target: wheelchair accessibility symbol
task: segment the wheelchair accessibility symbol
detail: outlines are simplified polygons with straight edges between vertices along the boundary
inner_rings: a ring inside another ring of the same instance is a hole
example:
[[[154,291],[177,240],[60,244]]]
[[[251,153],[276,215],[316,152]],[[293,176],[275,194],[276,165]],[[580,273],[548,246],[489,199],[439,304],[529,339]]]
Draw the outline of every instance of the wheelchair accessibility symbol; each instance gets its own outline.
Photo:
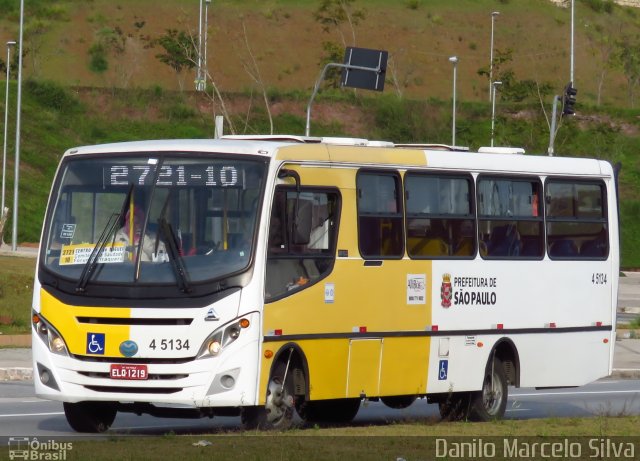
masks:
[[[104,355],[105,343],[105,333],[87,333],[87,342],[86,353],[89,354],[100,355]]]
[[[438,380],[446,380],[448,375],[448,360],[440,360],[438,369],[439,369],[438,375]]]

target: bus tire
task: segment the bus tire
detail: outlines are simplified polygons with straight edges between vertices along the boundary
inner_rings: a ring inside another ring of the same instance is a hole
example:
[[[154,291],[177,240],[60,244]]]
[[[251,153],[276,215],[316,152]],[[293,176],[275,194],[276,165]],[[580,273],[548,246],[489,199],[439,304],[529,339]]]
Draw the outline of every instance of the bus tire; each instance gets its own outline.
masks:
[[[488,364],[481,391],[472,393],[469,415],[469,419],[473,421],[489,421],[502,418],[505,413],[508,395],[507,380],[503,364],[501,360],[494,357],[493,362]]]
[[[438,403],[440,415],[443,421],[460,421],[466,419],[468,414],[470,402],[470,394],[467,392],[462,392],[458,393],[451,393],[443,400]]]
[[[283,380],[287,364],[280,362],[275,367],[270,377],[268,386],[265,406],[261,406],[243,407],[241,415],[241,419],[246,429],[275,430],[286,430],[292,425],[294,413],[294,399],[292,372],[291,368],[286,377],[286,381],[283,386]]]
[[[316,423],[347,423],[354,419],[360,407],[360,399],[355,398],[349,399],[336,399],[312,401],[303,401],[296,406],[299,415],[305,422]]]
[[[86,402],[72,403],[64,402],[63,406],[66,418],[69,424],[75,431],[85,433],[99,433],[107,431],[115,419],[117,411],[114,405],[106,402]]]
[[[409,407],[418,397],[414,395],[400,395],[402,396],[397,396],[381,397],[380,399],[384,405],[390,408],[395,409],[403,409]]]

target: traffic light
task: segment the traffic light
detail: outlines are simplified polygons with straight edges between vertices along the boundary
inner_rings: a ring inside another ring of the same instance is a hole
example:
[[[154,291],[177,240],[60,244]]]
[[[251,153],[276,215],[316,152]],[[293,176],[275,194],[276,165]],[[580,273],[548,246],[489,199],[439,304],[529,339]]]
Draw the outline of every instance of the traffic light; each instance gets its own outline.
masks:
[[[564,94],[563,105],[563,115],[572,115],[576,112],[574,108],[576,101],[577,89],[572,86],[572,81],[566,85]]]

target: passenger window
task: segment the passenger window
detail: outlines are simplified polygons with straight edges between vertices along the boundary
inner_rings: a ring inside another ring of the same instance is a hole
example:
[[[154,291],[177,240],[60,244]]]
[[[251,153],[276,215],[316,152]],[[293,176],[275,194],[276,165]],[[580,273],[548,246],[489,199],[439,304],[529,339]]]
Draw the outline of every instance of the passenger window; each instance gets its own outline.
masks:
[[[406,204],[407,254],[413,259],[430,258],[470,258],[476,254],[476,235],[475,218],[471,200],[472,178],[447,175],[439,175],[409,172],[404,181]]]
[[[604,184],[597,182],[582,182],[563,180],[549,180],[546,185],[547,221],[547,250],[550,257],[556,259],[607,259],[609,252],[608,229],[605,206],[606,198]]]
[[[333,266],[337,234],[339,210],[339,194],[333,191],[319,191],[303,188],[299,194],[290,188],[278,188],[275,193],[269,228],[265,291],[266,302],[281,298],[310,286],[330,273]],[[294,238],[296,227],[305,229],[305,238]],[[299,221],[304,214],[306,223],[296,223],[296,215]]]
[[[360,252],[364,259],[401,259],[404,253],[403,242],[403,218],[400,191],[400,178],[397,173],[385,172],[360,172],[357,177],[358,236]]]
[[[541,195],[541,185],[538,179],[491,177],[481,177],[478,181],[478,220],[480,243],[480,252],[483,258],[510,259],[541,259],[544,253],[543,234],[543,219]]]

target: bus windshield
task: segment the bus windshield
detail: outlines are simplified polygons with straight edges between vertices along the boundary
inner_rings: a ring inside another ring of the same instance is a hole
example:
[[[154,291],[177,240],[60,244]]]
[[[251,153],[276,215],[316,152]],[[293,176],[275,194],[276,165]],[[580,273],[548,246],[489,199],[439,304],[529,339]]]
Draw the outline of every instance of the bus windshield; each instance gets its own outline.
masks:
[[[266,162],[261,159],[241,159],[209,155],[159,153],[155,154],[114,155],[77,159],[70,157],[61,167],[47,217],[42,257],[43,265],[52,275],[76,283],[76,292],[82,292],[87,285],[174,285],[185,293],[191,285],[221,279],[245,270],[249,264],[256,234],[257,218],[262,198]]]

